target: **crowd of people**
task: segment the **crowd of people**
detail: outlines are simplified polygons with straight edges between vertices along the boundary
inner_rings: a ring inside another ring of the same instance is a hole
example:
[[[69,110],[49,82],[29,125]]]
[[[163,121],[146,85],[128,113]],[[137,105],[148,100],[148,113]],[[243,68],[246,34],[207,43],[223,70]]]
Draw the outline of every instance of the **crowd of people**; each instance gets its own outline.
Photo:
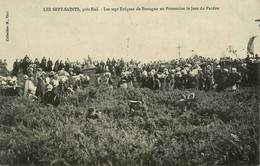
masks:
[[[167,91],[175,89],[187,89],[191,88],[199,90],[209,91],[211,90],[222,91],[228,88],[234,92],[238,86],[245,86],[258,85],[259,67],[259,59],[252,58],[248,57],[244,59],[237,59],[223,58],[219,59],[206,58],[196,55],[186,59],[181,59],[169,61],[157,61],[144,64],[135,60],[127,61],[121,59],[115,60],[114,57],[111,61],[109,58],[105,61],[97,61],[93,60],[89,57],[82,62],[72,62],[68,59],[64,62],[58,59],[54,64],[50,58],[48,60],[44,57],[40,60],[36,59],[33,61],[26,55],[23,59],[14,61],[13,69],[7,77],[0,76],[0,87],[20,87],[20,93],[24,96],[30,96],[48,104],[58,105],[60,96],[75,92],[80,89],[88,88],[92,84],[98,87],[102,86],[106,86],[110,89],[121,88],[148,88],[152,90],[163,90]],[[23,75],[23,79],[18,79],[18,74]],[[6,61],[4,61],[6,66]]]

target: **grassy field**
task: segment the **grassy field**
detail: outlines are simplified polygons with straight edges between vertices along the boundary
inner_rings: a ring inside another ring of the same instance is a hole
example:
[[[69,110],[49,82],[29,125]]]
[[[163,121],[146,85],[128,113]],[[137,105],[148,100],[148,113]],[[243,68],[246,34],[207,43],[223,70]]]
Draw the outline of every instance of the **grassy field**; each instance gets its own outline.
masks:
[[[196,95],[195,100],[188,106],[186,113],[178,106],[181,96],[191,93],[191,91],[180,91],[176,90],[168,92],[158,91],[152,91],[145,89],[124,90],[120,89],[112,91],[105,88],[96,88],[92,87],[87,90],[78,92],[75,94],[63,97],[60,106],[56,107],[42,105],[41,103],[24,98],[0,96],[0,164],[16,164],[57,165],[77,165],[81,164],[88,165],[255,165],[259,163],[259,89],[255,87],[249,88],[242,88],[235,92],[213,92],[193,91]],[[144,99],[146,104],[148,117],[136,116],[129,116],[129,109],[128,100],[139,100]],[[102,113],[99,119],[86,121],[86,116],[90,107]]]

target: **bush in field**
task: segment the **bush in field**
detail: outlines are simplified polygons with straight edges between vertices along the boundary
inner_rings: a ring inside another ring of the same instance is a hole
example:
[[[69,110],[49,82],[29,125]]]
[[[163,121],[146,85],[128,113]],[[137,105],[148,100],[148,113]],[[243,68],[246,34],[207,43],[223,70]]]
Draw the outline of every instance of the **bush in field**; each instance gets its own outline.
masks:
[[[43,105],[25,98],[15,98],[0,96],[0,164],[23,164],[52,165],[77,165],[81,164],[102,165],[201,165],[258,165],[259,125],[258,105],[259,97],[257,88],[240,89],[236,92],[210,92],[194,91],[197,100],[184,112],[177,106],[182,94],[188,95],[191,91],[180,91],[176,90],[167,92],[161,91],[153,91],[146,89],[132,89],[128,90],[120,89],[112,91],[107,88],[92,88],[63,97],[60,106],[56,107]],[[129,117],[128,100],[141,100],[143,98],[148,108],[148,119],[140,116]],[[99,119],[86,121],[86,116],[90,107],[103,114]]]

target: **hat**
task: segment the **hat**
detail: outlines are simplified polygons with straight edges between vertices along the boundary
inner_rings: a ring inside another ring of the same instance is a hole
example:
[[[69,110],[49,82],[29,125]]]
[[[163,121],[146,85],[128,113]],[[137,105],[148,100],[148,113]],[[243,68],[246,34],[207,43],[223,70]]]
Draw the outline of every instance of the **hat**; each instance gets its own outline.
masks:
[[[59,85],[59,81],[57,80],[53,80],[52,83],[54,87],[57,87]]]
[[[217,69],[220,69],[222,67],[219,65],[218,64]]]
[[[223,71],[228,72],[228,69],[225,68]]]
[[[188,74],[192,77],[194,77],[196,75],[195,71],[192,71]]]
[[[178,67],[176,69],[177,73],[179,71],[181,71],[181,69],[182,68]]]
[[[231,72],[237,72],[237,69],[235,68],[230,69],[233,71]]]
[[[148,76],[147,71],[143,71],[142,74],[145,78],[146,77]]]
[[[79,74],[79,77],[84,77],[84,75],[83,74]]]
[[[174,69],[170,70],[170,73],[175,73],[175,71],[177,70]]]
[[[185,70],[181,70],[181,73],[185,75],[187,74],[187,71]]]
[[[104,75],[108,77],[112,76],[111,75],[111,73],[110,72],[106,72]],[[122,73],[123,73],[123,72],[122,71]]]
[[[4,81],[1,82],[2,85],[6,85],[7,83]]]
[[[87,75],[86,74],[85,78],[88,82],[90,79],[91,78]]]
[[[181,72],[177,72],[176,74],[177,76],[181,76]]]
[[[49,74],[49,76],[54,76],[55,74],[54,70],[53,72],[52,70]]]
[[[109,66],[106,66],[105,69],[107,71],[109,71]]]
[[[65,76],[61,76],[60,78],[59,76],[59,80],[62,82],[65,82],[69,79]]]
[[[186,71],[190,71],[190,67],[186,67],[184,68]]]
[[[18,81],[17,80],[17,77],[15,76],[13,76],[11,80],[14,82]]]
[[[24,80],[28,80],[29,77],[26,75],[24,75],[23,78]]]
[[[7,76],[6,79],[7,81],[11,81],[11,77],[9,76]]]
[[[31,66],[29,69],[30,72],[33,72],[33,68]]]
[[[201,67],[197,64],[193,66],[193,69],[199,68]]]
[[[52,91],[53,87],[53,86],[49,84],[47,87],[47,91]]]
[[[121,72],[121,76],[124,77],[122,76],[126,76],[126,72]]]
[[[150,72],[151,75],[154,75],[156,73],[155,69],[152,69]]]

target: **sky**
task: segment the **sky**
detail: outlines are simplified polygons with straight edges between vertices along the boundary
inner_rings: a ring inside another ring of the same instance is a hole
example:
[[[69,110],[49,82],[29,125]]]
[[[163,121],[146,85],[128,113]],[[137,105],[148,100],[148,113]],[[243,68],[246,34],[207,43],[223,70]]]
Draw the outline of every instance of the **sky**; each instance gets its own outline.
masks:
[[[118,58],[139,60],[145,63],[156,60],[169,60],[178,58],[178,45],[181,45],[181,57],[186,58],[192,55],[192,49],[198,55],[206,57],[219,58],[222,52],[230,45],[237,51],[238,57],[242,58],[246,56],[246,49],[249,38],[254,35],[258,36],[255,41],[255,53],[260,53],[260,22],[255,22],[256,19],[260,19],[260,0],[175,0],[169,1],[141,0],[134,0],[130,1],[122,0],[91,0],[87,1],[79,0],[59,0],[55,1],[45,0],[46,1],[38,0],[31,1],[27,0],[15,1],[0,0],[0,59],[7,59],[9,69],[11,69],[14,60],[23,58],[26,54],[32,59],[45,57],[53,60],[60,59],[64,60],[68,58],[72,61],[82,61],[89,56],[96,60]],[[45,12],[42,8],[49,7],[80,7],[81,9],[89,7],[99,7],[99,9],[117,7],[127,7],[131,8],[144,7],[148,8],[175,7],[192,7],[218,6],[219,10],[213,11],[206,10],[202,11],[161,11],[107,12],[103,11],[95,12]],[[9,14],[9,41],[6,43],[6,14],[7,10]]]

